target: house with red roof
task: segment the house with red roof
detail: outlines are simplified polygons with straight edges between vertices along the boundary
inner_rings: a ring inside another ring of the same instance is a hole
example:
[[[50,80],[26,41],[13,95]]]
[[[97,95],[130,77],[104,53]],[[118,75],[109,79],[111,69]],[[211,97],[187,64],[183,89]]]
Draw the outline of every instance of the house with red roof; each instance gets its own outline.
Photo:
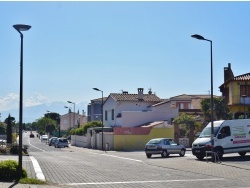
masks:
[[[233,114],[234,119],[238,119],[241,116],[248,118],[250,117],[250,73],[242,74],[243,75],[234,76],[233,72],[231,68],[231,64],[229,62],[228,67],[224,67],[224,83],[219,87],[223,97],[225,97],[227,104],[228,107]]]
[[[138,94],[129,94],[128,92],[116,93],[110,93],[110,94],[105,101],[103,107],[103,112],[104,116],[103,121],[105,127],[136,127],[145,126],[155,121],[162,121],[166,122],[170,124],[174,118],[178,116],[178,108],[172,108],[171,105],[170,100],[164,100],[158,97],[157,95],[153,94],[151,90],[147,93],[143,93],[144,88],[138,88]]]

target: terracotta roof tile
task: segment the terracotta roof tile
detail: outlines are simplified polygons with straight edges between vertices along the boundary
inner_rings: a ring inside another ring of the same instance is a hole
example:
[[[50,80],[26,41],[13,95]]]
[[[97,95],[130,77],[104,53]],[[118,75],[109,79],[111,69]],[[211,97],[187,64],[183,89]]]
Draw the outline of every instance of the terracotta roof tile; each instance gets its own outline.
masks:
[[[154,94],[143,94],[143,98],[141,99],[142,100],[138,99],[138,94],[125,94],[115,93],[111,93],[110,95],[114,100],[119,101],[138,101],[155,102],[159,102],[164,101],[158,97]]]
[[[248,74],[245,74],[234,77],[234,80],[241,81],[245,81],[250,80],[250,73],[246,73]]]

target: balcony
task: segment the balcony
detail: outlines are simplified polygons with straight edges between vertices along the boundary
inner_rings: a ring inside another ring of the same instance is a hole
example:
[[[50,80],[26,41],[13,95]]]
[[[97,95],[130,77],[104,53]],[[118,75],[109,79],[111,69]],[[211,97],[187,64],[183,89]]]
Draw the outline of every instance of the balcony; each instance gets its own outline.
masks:
[[[239,95],[232,95],[234,96],[227,98],[226,96],[226,99],[228,103],[228,105],[250,105],[250,96],[244,97],[243,97]]]

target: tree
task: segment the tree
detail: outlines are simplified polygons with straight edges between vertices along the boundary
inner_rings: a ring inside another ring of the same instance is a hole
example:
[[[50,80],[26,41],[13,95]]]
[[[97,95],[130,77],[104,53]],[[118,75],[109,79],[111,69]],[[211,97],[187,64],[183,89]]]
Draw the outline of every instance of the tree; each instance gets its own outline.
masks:
[[[0,134],[6,134],[6,125],[2,122],[0,122]]]
[[[55,120],[49,118],[43,117],[39,119],[38,119],[36,123],[37,129],[37,130],[39,133],[44,132],[48,132],[45,130],[48,130],[47,126],[49,125],[50,128],[48,129],[51,131],[55,130],[56,122]],[[50,125],[54,125],[53,127]]]
[[[213,120],[218,120],[223,119],[225,120],[232,119],[232,114],[227,106],[227,104],[225,98],[221,97],[217,97],[219,98],[214,98],[213,102],[214,102],[213,116]],[[211,121],[211,112],[210,103],[210,99],[203,99],[201,102],[201,110],[203,111],[205,118],[206,121],[209,122]]]
[[[56,121],[57,124],[61,123],[59,122],[60,120],[60,114],[54,112],[50,112],[48,113],[47,113],[43,116],[46,118],[48,118]]]
[[[187,115],[188,114],[184,113],[182,114],[180,115],[182,116],[179,116],[174,119],[174,123],[178,124],[180,128],[181,127],[182,127],[185,129],[181,131],[187,130],[189,130],[184,132],[188,133],[189,140],[189,144],[192,144],[194,140],[194,133],[195,127],[200,128],[201,124],[201,123],[196,122],[196,120],[193,116]]]
[[[87,129],[89,128],[96,127],[102,127],[102,123],[99,121],[91,121],[93,122],[89,122],[78,128],[70,130],[69,134],[72,135],[85,135],[87,133]]]

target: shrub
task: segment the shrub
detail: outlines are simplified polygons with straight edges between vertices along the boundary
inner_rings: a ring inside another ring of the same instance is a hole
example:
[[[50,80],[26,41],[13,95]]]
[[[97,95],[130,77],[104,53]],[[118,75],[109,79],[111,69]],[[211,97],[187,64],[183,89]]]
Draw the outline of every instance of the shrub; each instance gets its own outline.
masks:
[[[24,184],[34,184],[43,185],[47,183],[44,181],[32,178],[23,178],[21,179],[17,182]]]
[[[10,181],[17,180],[19,179],[19,175],[17,170],[18,168],[18,163],[16,161],[12,160],[8,160],[4,161],[1,161],[0,164],[0,180],[3,181]],[[26,170],[22,168],[22,173],[21,178],[27,178],[27,172]]]

